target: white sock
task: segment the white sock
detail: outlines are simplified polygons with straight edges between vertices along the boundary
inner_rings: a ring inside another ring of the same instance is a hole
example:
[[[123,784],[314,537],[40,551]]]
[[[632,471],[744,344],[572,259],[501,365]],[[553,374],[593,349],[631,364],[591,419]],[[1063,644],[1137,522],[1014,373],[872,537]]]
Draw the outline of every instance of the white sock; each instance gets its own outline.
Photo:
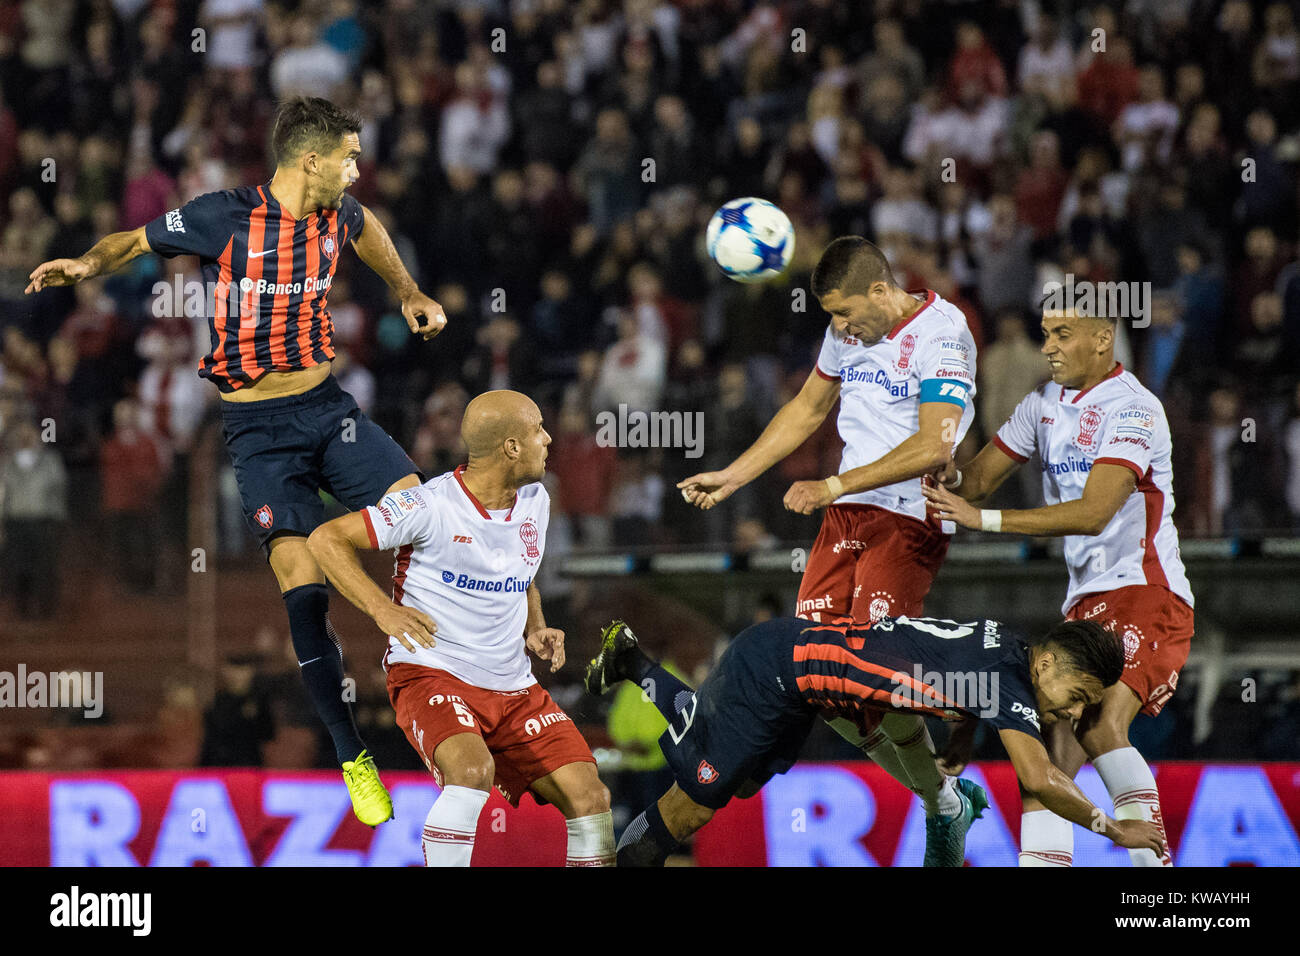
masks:
[[[478,818],[489,796],[487,791],[461,786],[450,785],[443,788],[426,818],[422,838],[426,867],[469,867],[472,855]]]
[[[566,854],[566,867],[615,866],[616,852],[611,811],[566,820],[568,835]]]
[[[1071,867],[1073,859],[1073,824],[1049,810],[1043,809],[1034,811],[1022,812],[1020,838],[1019,867]]]
[[[864,737],[853,722],[843,718],[833,718],[826,721],[828,725],[850,744],[859,749],[874,762],[909,790],[914,789],[911,779],[901,762],[895,747],[886,735],[878,728],[868,736]]]
[[[882,718],[881,729],[894,746],[900,762],[911,781],[911,789],[921,797],[928,816],[940,815],[948,817],[961,811],[961,803],[951,778],[940,771],[935,762],[935,747],[922,718],[911,714],[887,714]]]
[[[1145,760],[1134,747],[1128,746],[1101,755],[1091,761],[1105,785],[1114,805],[1114,812],[1116,820],[1135,819],[1156,823],[1165,836],[1158,792],[1153,774]],[[1128,849],[1132,866],[1173,866],[1166,836],[1166,851],[1163,857],[1158,857],[1153,851],[1146,849]]]

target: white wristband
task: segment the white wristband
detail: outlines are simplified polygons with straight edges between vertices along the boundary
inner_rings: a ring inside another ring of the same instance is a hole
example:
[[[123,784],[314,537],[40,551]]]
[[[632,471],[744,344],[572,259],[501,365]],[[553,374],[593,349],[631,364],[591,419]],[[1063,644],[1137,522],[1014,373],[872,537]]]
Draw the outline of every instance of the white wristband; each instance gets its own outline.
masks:
[[[955,469],[956,475],[956,480],[952,483],[946,486],[950,490],[954,490],[961,485],[963,478],[963,472],[959,469]]]
[[[825,481],[832,496],[832,500],[837,499],[843,494],[843,488],[841,480],[836,474],[825,479]]]
[[[984,532],[1001,532],[1002,514],[1001,510],[989,510],[985,509],[980,511],[981,519],[981,527]]]

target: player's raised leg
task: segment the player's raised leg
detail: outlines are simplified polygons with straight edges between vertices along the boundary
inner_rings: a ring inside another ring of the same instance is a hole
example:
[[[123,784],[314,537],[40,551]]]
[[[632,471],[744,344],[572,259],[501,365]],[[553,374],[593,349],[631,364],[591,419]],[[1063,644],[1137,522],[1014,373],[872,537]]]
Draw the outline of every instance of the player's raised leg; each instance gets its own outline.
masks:
[[[584,684],[588,692],[594,696],[603,695],[624,679],[639,685],[646,697],[670,723],[680,714],[694,696],[694,690],[665,669],[642,650],[635,635],[625,622],[616,619],[602,630],[600,651],[587,667],[584,677]]]
[[[341,645],[327,616],[329,597],[324,575],[308,550],[305,536],[287,534],[271,539],[269,561],[279,583],[289,620],[291,637],[303,680],[316,711],[329,731],[357,817],[366,825],[375,826],[393,817],[391,800],[379,777],[373,758],[369,756],[357,729],[350,704],[343,695],[344,670]]]
[[[576,762],[567,764],[532,783],[531,790],[560,809],[566,819],[567,834],[566,867],[596,866],[613,866],[615,862],[615,847],[609,790],[600,782],[595,763]]]
[[[930,867],[960,867],[964,863],[966,834],[974,820],[980,818],[989,804],[985,791],[972,781],[950,777],[938,768],[927,728],[921,718],[911,714],[889,713],[882,716],[880,730],[893,744],[905,769],[913,782],[913,791],[921,797],[926,810],[926,851],[923,865]]]

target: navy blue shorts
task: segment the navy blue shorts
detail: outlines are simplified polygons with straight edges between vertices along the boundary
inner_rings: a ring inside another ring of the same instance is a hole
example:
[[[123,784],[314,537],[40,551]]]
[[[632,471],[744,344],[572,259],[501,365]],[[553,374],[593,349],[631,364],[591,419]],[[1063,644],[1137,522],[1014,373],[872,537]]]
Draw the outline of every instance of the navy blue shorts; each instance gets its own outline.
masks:
[[[298,395],[245,403],[222,401],[223,434],[235,469],[245,517],[263,547],[275,535],[285,533],[308,535],[324,520],[324,505],[318,490],[325,490],[352,511],[375,504],[395,481],[419,471],[399,445],[359,409],[332,375],[319,385]]]
[[[787,772],[794,764],[818,714],[803,701],[796,688],[793,661],[794,638],[809,622],[780,619],[749,627],[734,639],[693,697],[658,741],[680,788],[698,805],[720,810],[746,782],[763,785],[775,774]]]

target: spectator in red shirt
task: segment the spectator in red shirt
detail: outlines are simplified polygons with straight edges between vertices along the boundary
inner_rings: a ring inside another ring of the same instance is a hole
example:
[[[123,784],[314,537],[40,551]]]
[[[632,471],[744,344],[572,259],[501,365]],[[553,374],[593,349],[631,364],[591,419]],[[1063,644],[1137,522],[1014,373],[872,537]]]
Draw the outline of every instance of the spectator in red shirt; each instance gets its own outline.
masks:
[[[618,463],[616,447],[604,446],[598,442],[585,409],[575,405],[567,405],[560,413],[559,426],[548,460],[548,470],[555,475],[558,483],[557,509],[571,519],[575,544],[587,547],[603,547],[609,544],[611,535],[608,508]]]
[[[639,262],[628,271],[628,285],[630,296],[629,308],[636,318],[643,333],[661,339],[667,347],[670,356],[674,356],[682,343],[696,337],[696,317],[692,308],[664,291],[662,277],[656,268],[648,262]]]
[[[1124,108],[1138,98],[1140,72],[1133,62],[1132,51],[1128,41],[1121,36],[1111,35],[1109,51],[1095,55],[1091,63],[1078,79],[1079,105],[1105,129],[1109,130]]]
[[[1069,183],[1069,175],[1061,164],[1059,137],[1052,131],[1041,131],[1032,138],[1030,148],[1030,166],[1021,172],[1015,185],[1015,199],[1019,221],[1031,227],[1035,241],[1039,242],[1050,239],[1056,234],[1059,209]]]
[[[967,83],[977,83],[983,96],[1002,97],[1006,94],[1007,84],[1005,69],[979,27],[972,22],[962,22],[957,26],[956,37],[957,49],[949,65],[948,74],[948,95],[953,102],[958,101],[960,92]]]
[[[122,399],[113,408],[114,432],[101,448],[101,502],[112,545],[112,553],[121,557],[117,563],[122,583],[135,592],[151,592],[155,583],[154,540],[158,522],[158,495],[165,476],[158,446],[140,426],[140,406],[134,399]]]

